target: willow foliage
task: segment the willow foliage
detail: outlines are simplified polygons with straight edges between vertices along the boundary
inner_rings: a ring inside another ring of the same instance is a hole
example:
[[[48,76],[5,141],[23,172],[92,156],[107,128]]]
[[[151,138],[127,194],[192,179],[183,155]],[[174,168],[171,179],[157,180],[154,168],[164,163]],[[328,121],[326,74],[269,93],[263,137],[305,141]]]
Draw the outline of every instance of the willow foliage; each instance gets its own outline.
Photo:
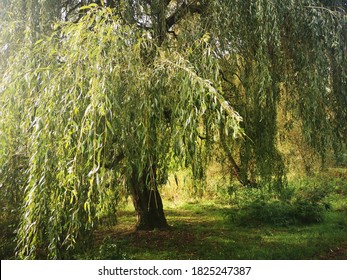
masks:
[[[93,8],[77,23],[65,23],[58,25],[51,36],[24,48],[5,75],[6,89],[2,94],[2,103],[5,104],[2,119],[6,126],[10,123],[3,118],[19,111],[15,106],[22,104],[21,113],[27,119],[21,124],[30,131],[28,142],[29,147],[28,179],[23,217],[18,235],[20,255],[32,257],[48,253],[49,258],[57,258],[62,249],[71,247],[93,228],[97,220],[106,208],[112,212],[123,180],[127,184],[135,169],[139,177],[148,172],[147,168],[154,160],[159,174],[164,174],[169,162],[173,158],[188,165],[197,162],[198,154],[199,129],[203,130],[202,118],[209,114],[209,129],[221,119],[225,119],[228,131],[235,136],[241,133],[239,124],[241,118],[222,96],[218,76],[218,64],[215,58],[209,55],[210,47],[207,39],[192,43],[205,63],[202,74],[197,75],[195,66],[187,60],[187,54],[168,50],[154,45],[151,33],[139,30],[130,25],[126,25],[107,8]],[[47,246],[48,252],[39,251]]]
[[[346,93],[347,83],[346,68],[347,55],[346,42],[346,12],[343,7],[329,8],[322,6],[319,1],[267,1],[263,0],[247,1],[230,0],[221,2],[214,2],[210,18],[212,28],[218,42],[221,46],[222,67],[225,81],[224,86],[228,89],[228,99],[244,119],[243,125],[248,138],[241,144],[240,151],[241,170],[244,177],[251,176],[281,186],[285,172],[285,165],[277,149],[278,137],[278,124],[279,107],[285,114],[285,124],[279,124],[289,130],[295,122],[301,123],[303,139],[322,156],[323,162],[327,151],[334,150],[339,154],[346,141],[347,97]],[[229,143],[230,150],[233,144]]]
[[[18,235],[18,253],[21,258],[63,258],[66,250],[86,245],[93,229],[105,217],[114,217],[118,199],[134,178],[146,177],[147,188],[155,189],[160,182],[164,182],[169,164],[173,159],[183,165],[192,167],[194,176],[200,178],[203,172],[202,148],[219,139],[225,151],[244,184],[264,181],[274,186],[282,187],[285,176],[285,165],[277,148],[279,107],[285,108],[288,128],[293,120],[301,123],[305,140],[323,155],[331,148],[337,150],[345,143],[347,114],[346,83],[346,39],[345,32],[346,16],[343,10],[327,8],[312,0],[269,1],[263,0],[245,1],[237,0],[215,1],[100,1],[109,7],[99,7],[95,4],[76,10],[71,20],[56,24],[52,33],[46,18],[65,18],[77,1],[67,1],[65,11],[58,2],[48,1],[15,1],[15,9],[25,8],[27,14],[37,12],[44,17],[32,19],[26,31],[23,19],[7,20],[8,29],[1,29],[1,52],[11,58],[1,62],[0,109],[0,182],[2,189],[18,188],[25,193]],[[23,38],[14,36],[18,30]]]

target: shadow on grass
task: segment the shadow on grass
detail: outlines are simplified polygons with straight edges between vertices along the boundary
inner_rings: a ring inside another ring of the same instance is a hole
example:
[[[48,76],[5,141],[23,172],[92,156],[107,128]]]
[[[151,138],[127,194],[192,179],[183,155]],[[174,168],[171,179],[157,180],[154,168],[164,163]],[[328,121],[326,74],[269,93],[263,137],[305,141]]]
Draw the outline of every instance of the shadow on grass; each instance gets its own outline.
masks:
[[[119,213],[119,224],[113,228],[99,230],[96,235],[97,244],[101,242],[104,237],[111,236],[134,259],[267,259],[271,260],[278,259],[347,259],[347,221],[344,217],[347,213],[333,212],[328,213],[324,223],[301,226],[277,227],[266,226],[246,227],[238,226],[232,223],[226,214],[233,210],[226,208],[217,208],[205,207],[200,205],[193,207],[184,207],[166,210],[166,215],[171,228],[167,230],[139,231],[134,230],[135,219],[133,211],[123,211]]]

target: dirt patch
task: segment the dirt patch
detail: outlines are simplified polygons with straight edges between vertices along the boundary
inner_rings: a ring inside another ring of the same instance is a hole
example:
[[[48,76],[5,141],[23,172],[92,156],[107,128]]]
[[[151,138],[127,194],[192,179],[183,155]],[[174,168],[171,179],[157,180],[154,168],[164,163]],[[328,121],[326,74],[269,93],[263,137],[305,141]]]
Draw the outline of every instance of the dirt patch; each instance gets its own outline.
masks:
[[[132,246],[137,247],[142,247],[147,244],[154,245],[158,247],[163,247],[164,245],[173,244],[179,243],[180,244],[188,243],[189,244],[195,240],[195,235],[191,232],[175,228],[172,227],[168,229],[145,231],[137,231],[134,227],[122,226],[118,226],[113,229],[104,230],[100,231],[96,234],[96,242],[100,243],[106,235],[117,240],[126,240],[131,243]]]
[[[321,255],[319,259],[326,260],[347,260],[347,244],[342,244],[344,245],[328,250],[330,251],[325,254]]]

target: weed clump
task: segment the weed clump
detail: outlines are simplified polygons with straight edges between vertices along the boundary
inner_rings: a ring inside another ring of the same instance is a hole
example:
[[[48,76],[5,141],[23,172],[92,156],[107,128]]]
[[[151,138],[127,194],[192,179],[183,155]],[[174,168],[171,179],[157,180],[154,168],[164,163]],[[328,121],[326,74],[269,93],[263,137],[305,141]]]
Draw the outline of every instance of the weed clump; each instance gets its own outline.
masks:
[[[112,238],[108,236],[103,241],[99,248],[99,250],[96,259],[103,260],[127,260],[131,259],[126,252],[125,252],[123,247],[113,239]]]
[[[131,260],[132,258],[125,252],[124,248],[118,241],[113,238],[112,239],[109,235],[103,239],[103,240],[101,244],[92,248],[87,248],[84,252],[80,252],[69,256],[69,259],[86,260]]]

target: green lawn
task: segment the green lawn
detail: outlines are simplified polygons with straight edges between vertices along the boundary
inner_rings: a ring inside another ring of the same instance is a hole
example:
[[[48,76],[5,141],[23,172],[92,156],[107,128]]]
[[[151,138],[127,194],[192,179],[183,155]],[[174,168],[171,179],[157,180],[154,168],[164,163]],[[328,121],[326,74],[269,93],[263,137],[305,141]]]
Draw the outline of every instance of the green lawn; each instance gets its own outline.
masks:
[[[131,258],[136,259],[347,259],[347,211],[330,210],[325,213],[323,222],[316,224],[281,227],[265,225],[249,226],[237,226],[230,220],[230,212],[235,211],[228,205],[214,205],[210,203],[198,203],[196,204],[183,204],[179,206],[167,206],[166,211],[167,219],[172,228],[168,230],[158,230],[147,232],[141,231],[137,232],[132,229],[136,221],[133,211],[129,207],[119,213],[119,224],[114,227],[100,230],[96,234],[97,244],[101,244],[103,237],[110,236],[108,242],[114,243]]]
[[[135,231],[136,218],[133,206],[129,202],[118,211],[118,223],[113,227],[101,226],[94,233],[94,242],[90,248],[83,248],[84,252],[75,253],[66,258],[83,259],[206,259],[265,259],[269,260],[278,259],[342,259],[347,260],[347,182],[344,177],[332,178],[320,178],[316,180],[302,181],[299,185],[295,185],[296,194],[292,194],[292,198],[283,202],[270,195],[263,200],[258,200],[264,193],[260,190],[240,189],[236,195],[219,199],[201,199],[188,203],[186,199],[170,200],[164,198],[164,206],[166,215],[170,228],[166,230],[142,231]],[[11,222],[13,218],[1,215],[0,255],[2,259],[11,259],[15,258],[14,228]],[[319,218],[316,222],[292,219],[297,213]]]

